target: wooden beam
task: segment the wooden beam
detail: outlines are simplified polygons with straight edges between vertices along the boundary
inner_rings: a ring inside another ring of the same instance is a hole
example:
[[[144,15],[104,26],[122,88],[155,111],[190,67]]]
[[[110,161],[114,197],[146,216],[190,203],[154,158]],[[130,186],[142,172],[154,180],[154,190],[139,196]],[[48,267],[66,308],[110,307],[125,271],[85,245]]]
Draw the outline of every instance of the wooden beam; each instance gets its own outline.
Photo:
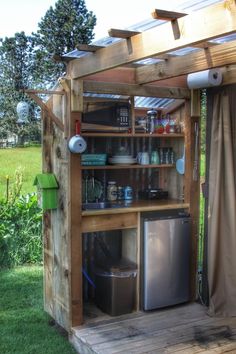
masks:
[[[219,44],[215,42],[205,41],[206,42],[196,43],[198,44],[193,44],[192,47],[202,49],[206,49],[213,46],[218,45],[219,45]]]
[[[64,124],[62,122],[47,106],[36,94],[27,92],[29,93],[27,94],[40,106],[43,111],[46,111],[52,120],[57,126],[61,131],[64,131]]]
[[[142,32],[137,31],[125,30],[117,29],[113,29],[113,28],[108,30],[108,33],[110,37],[121,38],[126,39],[134,36],[141,33]]]
[[[65,93],[64,91],[50,90],[38,90],[28,89],[23,91],[26,93],[33,94],[38,94],[53,95],[53,94],[60,95],[64,95]]]
[[[187,15],[186,13],[182,13],[178,12],[170,11],[159,9],[155,9],[152,13],[153,20],[154,19],[168,21],[172,21],[185,16]]]
[[[76,49],[78,49],[80,51],[91,52],[95,52],[100,49],[105,47],[103,46],[94,45],[82,44],[78,44],[77,46],[76,44]]]
[[[130,38],[132,50],[130,54],[130,49],[127,45],[126,41],[120,41],[87,56],[76,59],[68,63],[67,69],[68,75],[72,78],[81,78],[91,74],[99,72],[129,63],[157,55],[166,53],[172,51],[204,41],[236,32],[236,5],[233,0],[227,7],[224,3],[218,3],[200,10],[178,19],[178,24],[181,31],[181,35],[179,39],[175,39],[173,35],[172,27],[169,22],[159,26],[150,29]]]
[[[209,48],[205,50],[200,50],[189,54],[184,56],[180,56],[171,58],[167,61],[151,65],[145,67],[141,67],[136,69],[136,80],[138,84],[144,84],[156,81],[179,76],[216,67],[228,65],[236,63],[236,53],[235,49],[236,45],[236,41],[232,41],[227,43],[217,45]]]
[[[98,93],[111,94],[115,94],[129,96],[133,96],[131,95],[138,96],[150,97],[167,98],[190,98],[190,90],[183,88],[175,88],[159,87],[152,85],[141,85],[129,84],[115,83],[100,82],[84,81],[84,92]]]

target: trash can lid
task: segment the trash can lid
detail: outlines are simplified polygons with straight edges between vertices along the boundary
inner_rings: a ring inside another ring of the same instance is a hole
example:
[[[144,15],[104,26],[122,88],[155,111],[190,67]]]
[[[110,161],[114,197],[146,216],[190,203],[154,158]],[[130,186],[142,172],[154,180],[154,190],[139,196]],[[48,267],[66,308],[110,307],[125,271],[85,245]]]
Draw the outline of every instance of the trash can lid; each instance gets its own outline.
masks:
[[[125,259],[119,259],[121,260],[116,260],[114,261],[110,260],[106,262],[106,264],[101,265],[103,266],[99,266],[100,270],[106,271],[114,273],[126,272],[137,270],[137,265],[133,262],[129,260]]]

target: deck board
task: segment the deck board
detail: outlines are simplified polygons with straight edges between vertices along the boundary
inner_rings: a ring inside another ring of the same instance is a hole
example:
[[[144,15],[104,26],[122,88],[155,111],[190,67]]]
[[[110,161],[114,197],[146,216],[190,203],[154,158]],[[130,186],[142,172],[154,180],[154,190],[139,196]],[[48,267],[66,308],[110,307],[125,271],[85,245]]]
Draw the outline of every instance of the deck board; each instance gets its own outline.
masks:
[[[165,309],[148,312],[138,312],[131,314],[121,316],[113,317],[106,315],[91,319],[82,326],[73,328],[70,338],[71,342],[80,354],[133,354],[152,354],[173,353],[177,354],[214,353],[236,353],[236,317],[225,318],[211,317],[207,315],[207,309],[198,303],[192,303]]]

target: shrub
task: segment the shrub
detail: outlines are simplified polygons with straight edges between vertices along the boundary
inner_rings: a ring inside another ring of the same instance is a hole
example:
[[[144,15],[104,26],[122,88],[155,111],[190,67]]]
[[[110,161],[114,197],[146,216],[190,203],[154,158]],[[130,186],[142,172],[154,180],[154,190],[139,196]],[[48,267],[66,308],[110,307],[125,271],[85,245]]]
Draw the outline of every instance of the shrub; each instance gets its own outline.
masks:
[[[24,196],[15,196],[7,200],[0,200],[0,267],[10,267],[27,263],[37,263],[42,262],[42,212],[37,203],[37,197],[35,193]]]

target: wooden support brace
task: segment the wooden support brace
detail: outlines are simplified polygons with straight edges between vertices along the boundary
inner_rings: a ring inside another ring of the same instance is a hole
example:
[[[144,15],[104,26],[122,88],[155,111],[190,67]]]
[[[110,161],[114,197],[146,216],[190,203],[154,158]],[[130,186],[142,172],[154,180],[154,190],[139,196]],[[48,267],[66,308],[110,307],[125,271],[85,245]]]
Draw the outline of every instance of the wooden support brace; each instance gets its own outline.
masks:
[[[39,97],[34,93],[26,92],[41,108],[44,111],[46,111],[52,120],[57,126],[61,131],[64,131],[64,125],[61,121],[51,110],[42,100],[40,97]]]
[[[187,15],[188,14],[182,13],[158,9],[156,9],[152,12],[152,16],[154,19],[167,21],[171,21],[174,37],[175,39],[179,39],[180,37],[180,31],[177,19],[183,17]]]
[[[81,80],[71,80],[71,111],[74,112],[78,111],[79,112],[83,112],[83,81]]]
[[[69,105],[70,99],[70,82],[69,80],[62,77],[58,79],[59,84],[61,85],[66,94],[64,97],[65,97],[64,104],[63,116],[64,126],[64,138],[67,138],[69,135],[69,125],[70,107],[70,103]]]
[[[190,111],[191,117],[200,117],[201,115],[201,107],[200,94],[200,90],[191,90],[191,100]]]

